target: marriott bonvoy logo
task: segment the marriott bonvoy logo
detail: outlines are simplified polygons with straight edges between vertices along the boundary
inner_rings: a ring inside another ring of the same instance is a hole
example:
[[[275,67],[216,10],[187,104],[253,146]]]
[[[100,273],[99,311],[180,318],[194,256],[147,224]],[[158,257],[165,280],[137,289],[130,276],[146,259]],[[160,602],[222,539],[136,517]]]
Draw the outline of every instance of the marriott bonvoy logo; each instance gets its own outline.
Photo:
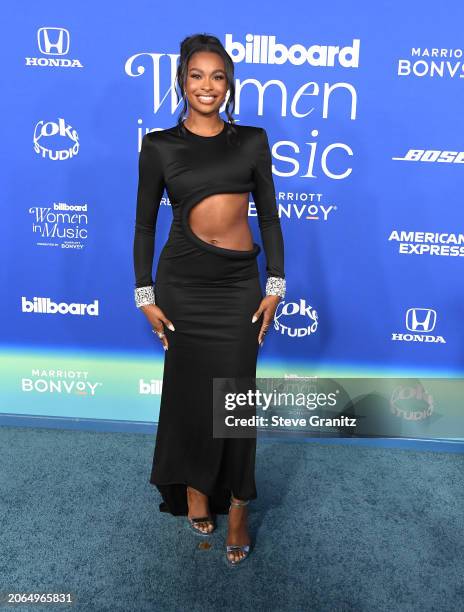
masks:
[[[276,42],[276,36],[246,34],[245,43],[234,41],[231,34],[225,34],[225,48],[235,63],[242,62],[256,64],[283,64],[288,62],[296,66],[306,65],[326,67],[338,65],[345,68],[359,68],[360,39],[353,39],[352,46],[325,45],[317,44],[309,45],[298,43],[293,44],[289,47],[282,43]]]
[[[413,47],[410,51],[410,58],[398,58],[397,71],[398,76],[425,78],[445,78],[449,77],[459,79],[463,78],[463,72],[464,68],[462,60],[463,52],[463,48]]]
[[[21,391],[29,393],[34,392],[42,394],[47,393],[57,395],[70,395],[78,397],[95,397],[97,390],[102,389],[103,383],[99,381],[94,381],[90,380],[89,371],[72,370],[57,368],[32,368],[30,375],[21,377]]]
[[[21,296],[21,310],[26,313],[51,314],[60,314],[99,316],[99,302],[96,298],[91,304],[81,303],[54,302],[50,297],[35,297],[31,300],[24,296]]]

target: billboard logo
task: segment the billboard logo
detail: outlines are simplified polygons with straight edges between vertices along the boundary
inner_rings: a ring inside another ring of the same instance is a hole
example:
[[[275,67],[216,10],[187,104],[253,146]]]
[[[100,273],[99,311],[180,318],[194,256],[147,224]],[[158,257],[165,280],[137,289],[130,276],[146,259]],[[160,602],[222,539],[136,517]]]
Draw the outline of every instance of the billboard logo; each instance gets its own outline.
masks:
[[[294,44],[289,47],[282,43],[276,43],[276,36],[256,35],[248,33],[245,37],[245,44],[233,40],[232,34],[225,34],[225,48],[235,63],[243,62],[247,63],[279,65],[288,62],[296,66],[307,64],[317,67],[325,67],[338,65],[345,68],[357,68],[359,64],[360,39],[353,39],[353,46],[323,45],[315,44],[308,47],[303,44]]]
[[[139,385],[138,390],[139,394],[144,395],[161,395],[162,389],[162,379],[151,379],[147,381],[141,378],[139,381]]]
[[[55,314],[67,314],[83,316],[87,315],[94,316],[99,316],[99,302],[96,298],[91,304],[81,303],[77,303],[56,302],[47,297],[35,297],[31,300],[28,300],[25,296],[21,296],[21,310],[26,313]]]

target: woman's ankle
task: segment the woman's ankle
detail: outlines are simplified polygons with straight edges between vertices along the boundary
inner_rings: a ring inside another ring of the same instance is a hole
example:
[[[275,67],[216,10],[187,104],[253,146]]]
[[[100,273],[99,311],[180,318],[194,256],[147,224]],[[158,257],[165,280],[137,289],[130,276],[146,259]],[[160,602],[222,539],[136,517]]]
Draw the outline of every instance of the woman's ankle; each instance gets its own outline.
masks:
[[[188,486],[187,487],[187,492],[194,495],[195,496],[200,497],[207,498],[208,496],[200,491],[192,487]]]

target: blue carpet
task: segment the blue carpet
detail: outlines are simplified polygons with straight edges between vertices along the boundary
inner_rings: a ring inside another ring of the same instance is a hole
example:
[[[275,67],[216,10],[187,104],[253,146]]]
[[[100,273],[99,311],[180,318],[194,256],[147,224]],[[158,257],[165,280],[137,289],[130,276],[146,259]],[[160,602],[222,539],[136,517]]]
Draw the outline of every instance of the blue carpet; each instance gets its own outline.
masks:
[[[218,516],[218,530],[208,539],[212,545],[208,550],[197,547],[204,540],[188,531],[184,519],[158,512],[159,494],[148,482],[155,435],[93,432],[6,426],[0,429],[0,485],[1,521],[0,592],[71,592],[77,600],[74,606],[55,604],[3,606],[2,610],[164,611],[223,610],[362,612],[462,611],[464,607],[464,457],[460,454],[299,442],[259,440],[257,460],[258,499],[250,504],[250,529],[256,548],[242,567],[229,569],[223,560],[227,516]]]

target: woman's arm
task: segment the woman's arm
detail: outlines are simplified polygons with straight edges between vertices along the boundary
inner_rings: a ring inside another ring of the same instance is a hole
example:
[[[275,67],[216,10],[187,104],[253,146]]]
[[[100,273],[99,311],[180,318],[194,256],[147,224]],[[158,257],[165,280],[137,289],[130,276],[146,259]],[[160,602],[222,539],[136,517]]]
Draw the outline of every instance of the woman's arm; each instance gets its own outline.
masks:
[[[274,183],[272,173],[272,158],[266,131],[261,127],[260,130],[257,157],[254,169],[254,176],[255,188],[252,193],[258,216],[258,221],[267,263],[266,270],[268,276],[266,284],[266,295],[277,295],[285,298],[286,286],[284,264],[284,245],[280,221],[277,208]]]
[[[139,170],[134,238],[133,245],[133,258],[135,277],[135,301],[137,307],[155,303],[154,286],[152,276],[153,261],[155,244],[154,245],[156,223],[161,199],[165,186],[161,158],[149,132],[143,136],[139,160]]]

